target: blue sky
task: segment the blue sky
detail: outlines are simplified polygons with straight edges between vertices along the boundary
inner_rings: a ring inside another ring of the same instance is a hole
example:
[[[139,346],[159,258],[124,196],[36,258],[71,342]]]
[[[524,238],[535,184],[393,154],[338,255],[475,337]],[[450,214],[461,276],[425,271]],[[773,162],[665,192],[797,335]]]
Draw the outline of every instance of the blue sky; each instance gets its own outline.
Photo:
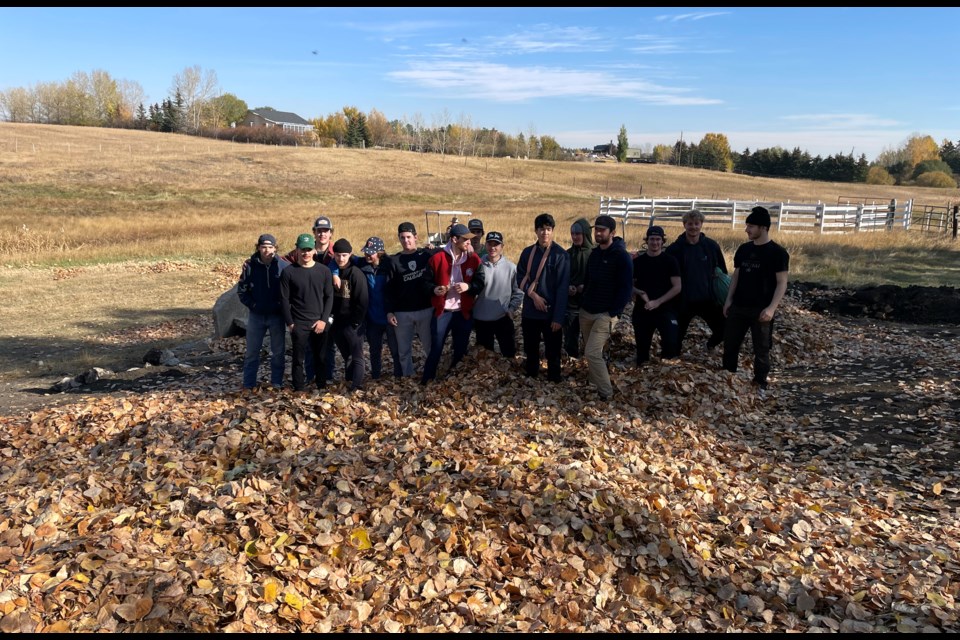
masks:
[[[937,143],[960,140],[960,85],[954,73],[959,8],[681,8],[431,8],[409,7],[321,8],[6,8],[0,9],[0,90],[66,80],[77,71],[105,70],[115,79],[139,82],[150,104],[168,97],[174,76],[193,66],[216,74],[220,91],[235,94],[251,107],[268,106],[312,119],[353,105],[365,113],[375,108],[389,119],[420,118],[427,126],[443,121],[553,137],[564,147],[589,147],[615,140],[623,124],[631,146],[700,140],[705,133],[725,133],[734,151],[777,146],[806,149],[812,154],[863,153],[872,161],[882,150],[899,148],[911,135],[931,135]]]

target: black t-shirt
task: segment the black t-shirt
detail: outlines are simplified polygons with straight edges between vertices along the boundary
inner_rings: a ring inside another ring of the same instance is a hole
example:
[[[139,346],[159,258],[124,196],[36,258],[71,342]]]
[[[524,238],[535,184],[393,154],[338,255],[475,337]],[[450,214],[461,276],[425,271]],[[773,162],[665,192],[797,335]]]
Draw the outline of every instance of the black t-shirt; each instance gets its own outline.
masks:
[[[389,257],[386,267],[389,283],[385,292],[386,311],[390,313],[419,311],[432,307],[432,275],[429,271],[428,264],[433,252],[420,248],[407,255],[401,252]]]
[[[776,286],[776,273],[788,271],[789,261],[789,253],[773,240],[761,245],[750,242],[742,244],[737,250],[734,257],[734,268],[740,270],[732,302],[738,306],[763,308],[769,305],[772,300]]]
[[[650,300],[659,298],[672,288],[671,278],[680,276],[679,264],[674,257],[662,252],[657,256],[651,256],[644,252],[633,259],[633,286],[646,292]],[[666,309],[672,307],[679,296],[676,296],[660,307]],[[642,302],[638,302],[639,306],[643,307]]]

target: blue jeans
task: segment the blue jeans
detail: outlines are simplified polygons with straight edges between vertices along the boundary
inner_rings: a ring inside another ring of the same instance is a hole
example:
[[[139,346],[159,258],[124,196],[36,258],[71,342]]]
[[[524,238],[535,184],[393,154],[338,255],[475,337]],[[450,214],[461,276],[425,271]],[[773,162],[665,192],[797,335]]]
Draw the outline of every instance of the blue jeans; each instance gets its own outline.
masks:
[[[458,311],[445,311],[438,317],[434,317],[431,326],[431,348],[426,361],[421,382],[425,383],[436,378],[439,365],[447,335],[452,333],[453,351],[453,356],[450,367],[452,370],[466,354],[468,350],[473,322],[472,318],[464,318],[463,313]]]
[[[403,376],[398,351],[397,336],[392,325],[375,323],[368,318],[366,322],[366,338],[369,348],[371,378],[375,380],[380,378],[382,371],[382,352],[384,334],[392,357],[394,378]]]
[[[246,352],[242,372],[242,387],[247,388],[256,387],[260,362],[260,354],[265,336],[269,331],[270,337],[270,352],[271,384],[276,388],[282,387],[285,363],[285,344],[286,328],[281,314],[262,314],[250,312],[248,316],[246,335]]]

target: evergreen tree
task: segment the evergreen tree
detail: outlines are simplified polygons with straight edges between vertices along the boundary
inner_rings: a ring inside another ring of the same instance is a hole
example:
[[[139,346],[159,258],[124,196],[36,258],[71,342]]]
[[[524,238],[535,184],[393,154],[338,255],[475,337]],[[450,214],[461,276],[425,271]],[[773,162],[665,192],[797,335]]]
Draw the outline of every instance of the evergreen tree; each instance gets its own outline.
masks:
[[[622,163],[626,161],[628,146],[627,129],[622,124],[618,136],[617,153],[616,155],[618,162]]]

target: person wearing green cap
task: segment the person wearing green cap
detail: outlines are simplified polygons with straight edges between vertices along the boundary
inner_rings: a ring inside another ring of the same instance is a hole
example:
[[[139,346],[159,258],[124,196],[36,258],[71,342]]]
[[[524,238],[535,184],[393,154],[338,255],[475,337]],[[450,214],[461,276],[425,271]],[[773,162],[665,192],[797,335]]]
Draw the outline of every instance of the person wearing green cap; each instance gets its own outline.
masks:
[[[281,304],[285,322],[291,333],[292,343],[292,383],[295,391],[303,391],[306,385],[305,364],[306,351],[309,344],[318,390],[326,387],[326,351],[328,323],[332,313],[334,295],[331,271],[326,266],[314,260],[316,243],[313,234],[301,234],[296,240],[297,260],[281,272]]]

